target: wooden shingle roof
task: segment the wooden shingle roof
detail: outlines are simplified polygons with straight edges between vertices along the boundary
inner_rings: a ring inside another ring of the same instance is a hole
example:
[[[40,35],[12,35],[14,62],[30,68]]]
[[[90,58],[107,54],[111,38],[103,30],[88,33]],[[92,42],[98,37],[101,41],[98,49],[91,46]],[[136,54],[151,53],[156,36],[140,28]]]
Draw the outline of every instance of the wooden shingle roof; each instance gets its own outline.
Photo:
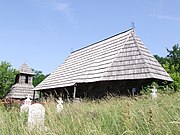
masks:
[[[173,81],[169,75],[158,62],[154,57],[148,50],[144,45],[142,41],[138,38],[133,29],[131,29],[124,32],[118,34],[111,37],[78,50],[71,53],[69,57],[65,60],[64,64],[61,65],[33,90],[40,90],[57,88],[71,86],[77,83],[84,83],[101,81],[120,80],[144,79],[151,78],[168,81]]]
[[[14,85],[13,85],[10,90],[10,92],[6,95],[6,99],[7,98],[11,97],[9,98],[19,99],[23,99],[27,97],[29,95],[30,98],[33,99],[33,95],[34,91],[33,90],[34,86],[29,84],[22,84],[18,83]],[[35,97],[35,99],[39,98],[38,94],[36,92]]]
[[[25,63],[23,64],[22,64],[19,71],[20,73],[25,74],[34,75],[34,74],[31,68]]]

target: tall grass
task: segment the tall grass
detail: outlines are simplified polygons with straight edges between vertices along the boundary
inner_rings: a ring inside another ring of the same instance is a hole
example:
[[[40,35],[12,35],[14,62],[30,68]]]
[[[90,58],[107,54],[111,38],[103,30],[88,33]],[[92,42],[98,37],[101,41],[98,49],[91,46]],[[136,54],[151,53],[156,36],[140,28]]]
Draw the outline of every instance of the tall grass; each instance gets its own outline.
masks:
[[[17,107],[12,108],[8,110],[1,105],[0,108],[0,135],[59,135],[122,135],[120,134],[129,135],[166,135],[176,135],[180,134],[180,93],[179,92],[170,95],[164,94],[158,95],[158,99],[156,101],[152,101],[149,96],[143,96],[134,98],[122,97],[108,97],[110,98],[105,100],[89,101],[84,101],[80,103],[65,103],[63,111],[61,113],[57,114],[55,109],[57,105],[53,102],[49,102],[45,105],[46,111],[45,121],[46,131],[29,131],[27,127],[27,115],[25,114],[20,116]]]

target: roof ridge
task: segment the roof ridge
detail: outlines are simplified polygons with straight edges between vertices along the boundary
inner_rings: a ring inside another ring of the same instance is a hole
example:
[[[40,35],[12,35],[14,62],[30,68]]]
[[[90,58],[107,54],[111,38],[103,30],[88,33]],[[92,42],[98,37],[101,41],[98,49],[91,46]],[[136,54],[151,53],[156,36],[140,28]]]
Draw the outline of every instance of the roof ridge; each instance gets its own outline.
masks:
[[[133,30],[135,29],[131,28],[127,30],[116,34],[107,38],[104,39],[91,44],[76,50],[71,52],[72,53],[74,53],[81,50],[89,47],[96,44],[104,41],[111,38],[121,34],[125,33],[129,31]]]
[[[153,76],[149,68],[150,68],[148,63],[146,62],[143,54],[139,46],[139,44],[138,44],[134,35],[135,34],[135,30],[133,35],[132,33],[132,37],[134,38],[134,41],[139,51],[141,56],[142,56],[142,61],[143,59],[144,63],[148,68],[147,67],[148,73],[151,75],[149,76]]]

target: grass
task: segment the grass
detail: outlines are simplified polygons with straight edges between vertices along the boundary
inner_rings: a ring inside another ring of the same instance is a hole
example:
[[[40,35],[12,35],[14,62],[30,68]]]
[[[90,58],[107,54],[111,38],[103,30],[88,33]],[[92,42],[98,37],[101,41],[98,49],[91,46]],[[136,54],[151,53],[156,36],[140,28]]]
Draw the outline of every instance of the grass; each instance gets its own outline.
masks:
[[[0,134],[3,135],[67,135],[129,135],[176,135],[180,134],[180,92],[172,94],[162,94],[158,95],[158,99],[156,101],[152,101],[149,96],[144,96],[132,98],[124,97],[110,97],[106,100],[84,101],[80,103],[65,103],[63,111],[61,113],[57,114],[55,109],[57,105],[53,102],[48,102],[45,106],[46,110],[45,121],[45,125],[48,130],[39,132],[38,130],[33,131],[29,131],[27,127],[27,115],[20,116],[19,111],[17,107],[13,107],[8,110],[4,108],[4,106],[0,105]]]

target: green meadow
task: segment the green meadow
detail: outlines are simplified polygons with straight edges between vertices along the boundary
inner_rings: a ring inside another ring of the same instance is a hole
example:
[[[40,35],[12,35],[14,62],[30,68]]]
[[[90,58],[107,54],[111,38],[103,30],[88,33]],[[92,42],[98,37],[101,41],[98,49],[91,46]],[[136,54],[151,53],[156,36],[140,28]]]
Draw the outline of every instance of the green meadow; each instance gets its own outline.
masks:
[[[91,101],[85,100],[79,103],[64,103],[64,108],[62,112],[58,114],[56,112],[56,104],[52,101],[48,102],[44,105],[46,109],[45,120],[45,126],[46,126],[44,131],[40,131],[37,129],[30,131],[27,126],[27,114],[19,114],[19,106],[15,105],[10,108],[6,108],[2,103],[0,106],[0,135],[180,135],[180,91],[172,94],[159,94],[157,99],[153,100],[147,95],[140,96],[134,97],[109,97],[103,100],[95,100]]]

